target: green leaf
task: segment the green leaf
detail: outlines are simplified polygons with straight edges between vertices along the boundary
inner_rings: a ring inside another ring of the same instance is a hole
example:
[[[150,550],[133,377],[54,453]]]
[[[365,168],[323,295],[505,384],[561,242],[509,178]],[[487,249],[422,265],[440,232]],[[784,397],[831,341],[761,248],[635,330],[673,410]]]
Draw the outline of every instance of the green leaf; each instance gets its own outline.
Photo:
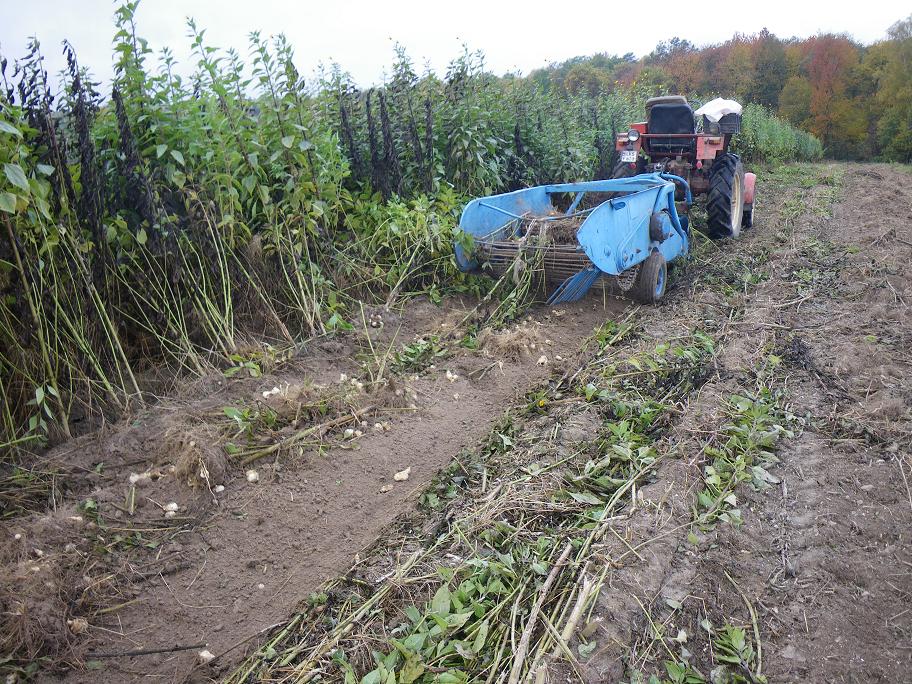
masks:
[[[167,145],[165,144],[160,144],[156,146],[156,157],[159,158],[167,151]]]
[[[468,621],[474,613],[473,611],[469,612],[465,612],[448,615],[446,619],[448,627],[457,629],[463,627]]]
[[[19,130],[9,123],[5,121],[0,120],[0,131],[14,135],[21,138],[22,134]]]
[[[184,159],[182,153],[176,150],[171,150],[170,153],[173,158],[181,165],[184,166]]]
[[[44,401],[45,395],[44,388],[40,386],[35,388],[35,394],[36,404],[40,404]]]
[[[595,505],[600,505],[604,503],[600,498],[588,492],[569,492],[569,495],[576,501],[580,503]]]
[[[140,229],[136,236],[137,243],[141,245],[145,245],[147,241],[147,234],[145,229]]]
[[[433,612],[446,616],[449,612],[451,599],[449,589],[445,586],[441,586],[435,594],[431,603],[431,609]]]
[[[293,145],[294,139],[294,135],[288,135],[281,138],[281,143],[285,148],[289,148]]]
[[[6,163],[4,166],[4,171],[7,178],[12,184],[28,193],[30,192],[29,184],[26,176],[21,167],[17,164]]]
[[[472,650],[476,653],[480,653],[483,649],[489,632],[489,620],[484,620],[480,625],[472,646]]]
[[[426,667],[417,655],[412,654],[406,657],[405,663],[403,665],[398,674],[398,680],[399,684],[411,684],[416,681],[424,674]]]
[[[56,169],[53,166],[45,164],[40,164],[40,163],[36,165],[36,170],[43,175],[48,176],[52,175]]]
[[[13,193],[5,192],[0,193],[0,210],[10,214],[15,213],[17,198]]]
[[[577,650],[581,658],[582,659],[587,659],[595,649],[597,645],[597,641],[592,641],[587,644],[578,643]]]

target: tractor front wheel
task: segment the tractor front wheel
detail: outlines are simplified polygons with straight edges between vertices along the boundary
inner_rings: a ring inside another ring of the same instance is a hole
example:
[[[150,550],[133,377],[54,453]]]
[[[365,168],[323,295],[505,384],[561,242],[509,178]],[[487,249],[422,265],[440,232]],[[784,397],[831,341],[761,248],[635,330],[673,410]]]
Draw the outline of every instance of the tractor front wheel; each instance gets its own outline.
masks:
[[[631,293],[634,299],[644,304],[654,304],[663,297],[666,289],[668,273],[667,263],[661,252],[653,251],[647,259],[641,264],[637,278]]]
[[[715,160],[710,171],[708,195],[706,205],[708,230],[711,238],[738,237],[743,224],[745,206],[744,201],[745,174],[743,166],[738,156],[731,153],[724,153]]]

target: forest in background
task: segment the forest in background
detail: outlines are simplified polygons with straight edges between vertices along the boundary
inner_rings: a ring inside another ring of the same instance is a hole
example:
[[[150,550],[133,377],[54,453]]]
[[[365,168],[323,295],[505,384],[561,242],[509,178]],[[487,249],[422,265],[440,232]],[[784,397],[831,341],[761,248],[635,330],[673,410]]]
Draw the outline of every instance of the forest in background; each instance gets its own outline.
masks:
[[[660,42],[650,54],[638,59],[634,55],[614,56],[606,54],[575,58],[533,71],[528,77],[546,89],[569,93],[607,93],[637,85],[663,91],[679,90],[687,94],[714,94],[764,106],[797,127],[809,131],[821,140],[827,158],[912,162],[912,15],[892,25],[883,40],[864,46],[845,34],[822,34],[805,38],[782,39],[766,30],[754,35],[737,34],[722,44],[699,47],[682,37]]]

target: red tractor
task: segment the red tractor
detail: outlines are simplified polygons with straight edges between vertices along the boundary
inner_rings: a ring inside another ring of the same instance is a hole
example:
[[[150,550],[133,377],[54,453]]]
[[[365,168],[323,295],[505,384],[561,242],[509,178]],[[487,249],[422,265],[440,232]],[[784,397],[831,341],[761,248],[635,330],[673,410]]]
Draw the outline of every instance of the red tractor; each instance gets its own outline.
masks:
[[[745,172],[739,156],[729,151],[731,136],[741,131],[740,105],[729,101],[716,100],[697,111],[698,115],[715,103],[729,103],[721,111],[735,109],[719,116],[719,107],[702,115],[702,130],[698,130],[697,118],[684,96],[674,95],[651,98],[646,103],[647,121],[632,124],[630,130],[617,136],[616,144],[619,160],[613,171],[613,178],[626,177],[651,172],[669,173],[687,180],[693,195],[705,194],[708,229],[712,238],[738,237],[741,228],[752,226],[755,174]]]

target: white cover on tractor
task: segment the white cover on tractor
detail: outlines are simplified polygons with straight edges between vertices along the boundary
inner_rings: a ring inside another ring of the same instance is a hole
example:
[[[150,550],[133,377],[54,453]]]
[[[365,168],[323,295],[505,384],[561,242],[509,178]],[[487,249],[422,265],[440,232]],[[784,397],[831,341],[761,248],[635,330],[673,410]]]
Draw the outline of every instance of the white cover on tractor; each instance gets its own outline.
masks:
[[[725,114],[736,114],[740,115],[742,112],[742,107],[737,101],[720,98],[716,98],[700,107],[695,113],[696,116],[704,115],[710,122],[718,122]]]

